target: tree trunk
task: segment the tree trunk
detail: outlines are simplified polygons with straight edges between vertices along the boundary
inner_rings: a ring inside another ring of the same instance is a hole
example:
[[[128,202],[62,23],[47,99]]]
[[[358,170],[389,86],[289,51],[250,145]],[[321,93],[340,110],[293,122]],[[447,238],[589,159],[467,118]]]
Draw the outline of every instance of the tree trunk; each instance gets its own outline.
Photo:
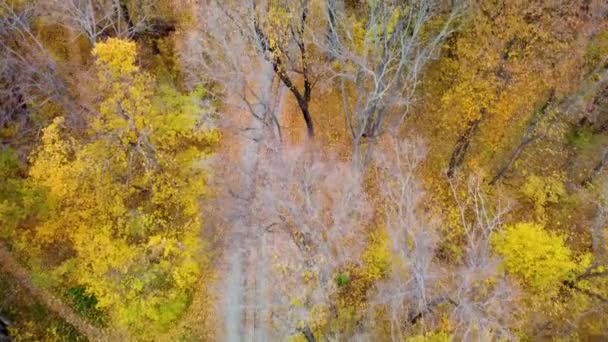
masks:
[[[128,9],[127,0],[119,0],[117,9],[118,13],[118,19],[124,19],[127,25],[127,32],[129,36],[133,33],[133,29],[134,25]]]
[[[304,100],[299,100],[298,98],[298,104],[302,113],[306,126],[307,130],[307,134],[309,138],[315,137],[314,136],[314,128],[312,118],[309,110],[308,103]]]
[[[409,315],[407,321],[407,325],[412,325],[416,324],[419,320],[423,318],[425,314],[432,312],[437,306],[444,304],[451,304],[457,307],[457,303],[449,297],[441,297],[432,301],[422,310],[420,312]]]
[[[539,136],[529,138],[525,139],[517,148],[512,155],[508,162],[502,167],[500,169],[497,173],[488,184],[493,187],[498,180],[502,178],[511,166],[527,146],[535,141],[541,137]]]
[[[552,88],[546,101],[537,113],[533,117],[529,123],[523,141],[518,146],[505,165],[503,165],[489,183],[490,186],[492,186],[505,175],[508,170],[517,159],[526,147],[536,141],[546,136],[547,130],[543,133],[534,134],[540,122],[546,117],[548,109],[555,99],[555,89]],[[556,121],[552,120],[551,124]]]
[[[451,156],[448,170],[447,175],[450,179],[454,174],[457,168],[462,165],[472,138],[474,134],[478,128],[482,118],[486,110],[482,109],[481,114],[479,118],[470,122],[468,127],[458,140],[456,144],[455,148]]]
[[[316,339],[307,323],[306,326],[303,328],[298,330],[304,335],[305,339],[306,337],[307,342],[316,342]]]
[[[274,72],[295,97],[306,124],[308,137],[311,138],[314,136],[314,128],[312,119],[308,105],[311,99],[312,88],[312,84],[309,79],[307,62],[305,58],[306,54],[304,43],[301,39],[297,42],[301,55],[303,66],[302,71],[304,79],[304,88],[303,93],[299,91],[294,83],[287,73],[285,63],[276,52],[274,47],[270,43],[268,38],[265,33],[259,25],[257,18],[254,22],[254,30],[261,49],[265,52],[265,57],[272,65]],[[302,14],[302,24],[303,26],[307,16],[307,9],[305,8]],[[303,33],[304,27],[301,28]]]
[[[327,5],[327,9],[328,13],[329,23],[326,35],[327,35],[327,40],[329,48],[329,58],[332,62],[338,53],[338,39],[336,29],[337,22],[336,21],[336,0],[328,0]]]
[[[602,158],[596,165],[593,169],[590,175],[581,182],[581,185],[585,186],[590,184],[601,172],[604,168],[608,162],[608,150],[606,150]]]

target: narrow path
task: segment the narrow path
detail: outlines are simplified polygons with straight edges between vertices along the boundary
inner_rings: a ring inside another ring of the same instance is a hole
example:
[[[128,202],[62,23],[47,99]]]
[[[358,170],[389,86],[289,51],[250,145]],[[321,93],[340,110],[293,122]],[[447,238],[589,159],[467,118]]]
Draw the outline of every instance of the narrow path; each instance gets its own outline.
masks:
[[[241,134],[227,135],[225,142],[225,149],[222,154],[225,159],[224,164],[230,167],[220,169],[218,173],[226,173],[222,178],[231,182],[223,186],[229,190],[224,200],[228,203],[227,223],[226,246],[224,252],[222,269],[226,270],[221,278],[224,333],[224,340],[230,342],[249,342],[266,341],[270,339],[264,321],[266,312],[265,269],[264,260],[259,259],[265,257],[263,232],[259,231],[251,209],[257,197],[256,193],[258,189],[260,156],[268,140],[277,137],[270,137],[268,128],[248,111],[236,109],[229,117],[233,120],[225,125]],[[283,86],[273,91],[274,73],[271,66],[267,65],[258,71],[255,79],[256,99],[250,109],[256,117],[265,117],[270,115],[280,118],[287,91]]]
[[[38,301],[44,305],[51,311],[55,313],[65,321],[71,325],[91,341],[119,341],[120,339],[114,338],[107,332],[93,326],[76,313],[67,305],[62,302],[48,291],[34,284],[29,273],[14,257],[7,249],[5,245],[0,242],[0,269],[11,275],[18,283],[22,287],[28,290]]]

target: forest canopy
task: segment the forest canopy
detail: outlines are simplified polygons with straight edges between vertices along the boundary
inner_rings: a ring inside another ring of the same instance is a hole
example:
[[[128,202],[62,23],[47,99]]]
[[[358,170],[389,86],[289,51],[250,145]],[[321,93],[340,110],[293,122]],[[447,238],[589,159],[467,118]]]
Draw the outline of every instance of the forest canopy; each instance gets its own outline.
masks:
[[[0,0],[0,341],[383,341],[608,340],[608,3],[599,0]]]

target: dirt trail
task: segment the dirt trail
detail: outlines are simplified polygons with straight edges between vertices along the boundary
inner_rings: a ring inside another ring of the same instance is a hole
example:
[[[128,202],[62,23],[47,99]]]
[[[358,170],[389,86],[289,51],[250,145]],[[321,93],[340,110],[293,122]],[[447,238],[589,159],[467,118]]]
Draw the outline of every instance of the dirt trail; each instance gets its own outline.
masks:
[[[258,168],[259,158],[269,137],[262,124],[243,108],[237,109],[229,108],[224,119],[229,121],[223,125],[229,128],[226,132],[220,153],[223,161],[216,171],[220,178],[228,181],[231,191],[226,197],[232,210],[226,215],[232,218],[225,228],[226,243],[222,259],[217,267],[222,270],[220,304],[223,321],[223,340],[231,342],[250,342],[271,340],[271,332],[267,329],[265,319],[269,312],[269,306],[271,301],[268,297],[266,280],[268,249],[277,246],[268,246],[264,234],[256,224],[251,208],[256,196],[260,174]],[[259,69],[257,75],[251,83],[257,94],[256,101],[268,106],[253,106],[248,110],[255,110],[258,117],[263,117],[268,109],[280,120],[284,146],[301,145],[306,140],[305,129],[297,103],[287,89],[282,86],[273,94],[273,85],[276,86],[273,69]],[[347,133],[337,113],[341,113],[341,102],[338,94],[327,91],[323,93],[319,89],[319,96],[310,103],[315,112],[315,120],[317,135],[314,139],[338,154],[342,160],[349,154],[343,150],[349,148],[349,143]]]
[[[233,190],[240,194],[240,198],[232,198],[234,205],[231,214],[234,218],[229,225],[228,230],[230,238],[225,252],[223,269],[228,270],[224,275],[223,295],[225,340],[231,342],[254,341],[255,331],[255,304],[251,294],[255,284],[255,273],[251,242],[253,238],[253,231],[250,213],[251,202],[255,196],[255,184],[257,176],[258,163],[257,159],[261,148],[259,141],[262,137],[260,124],[246,115],[241,115],[245,127],[250,126],[254,127],[251,132],[254,139],[231,139],[232,152],[224,155],[231,160],[230,165],[238,165],[241,171],[236,180],[237,187]]]
[[[34,284],[28,272],[11,254],[3,244],[0,244],[0,269],[11,275],[18,283],[22,287],[28,290],[33,296],[50,310],[55,313],[68,323],[78,330],[82,335],[87,337],[91,341],[120,341],[121,339],[114,336],[108,332],[95,327],[86,321],[69,307],[58,299],[48,291]]]

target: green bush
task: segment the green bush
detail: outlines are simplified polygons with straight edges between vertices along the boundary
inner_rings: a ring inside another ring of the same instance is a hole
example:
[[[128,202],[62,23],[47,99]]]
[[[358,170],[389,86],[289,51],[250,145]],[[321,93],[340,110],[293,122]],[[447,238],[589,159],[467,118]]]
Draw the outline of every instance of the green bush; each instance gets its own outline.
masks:
[[[84,288],[80,287],[73,287],[68,289],[67,293],[72,301],[74,309],[79,313],[84,316],[99,324],[103,324],[103,319],[104,317],[103,312],[97,309],[97,305],[98,301],[94,294],[88,294]]]
[[[593,137],[593,133],[589,127],[577,127],[576,129],[572,130],[568,136],[568,140],[569,144],[579,149],[584,149],[588,148],[592,145],[594,136]]]
[[[351,280],[350,275],[348,272],[344,272],[339,274],[338,274],[335,280],[336,280],[337,285],[340,287],[347,286],[350,282]]]

